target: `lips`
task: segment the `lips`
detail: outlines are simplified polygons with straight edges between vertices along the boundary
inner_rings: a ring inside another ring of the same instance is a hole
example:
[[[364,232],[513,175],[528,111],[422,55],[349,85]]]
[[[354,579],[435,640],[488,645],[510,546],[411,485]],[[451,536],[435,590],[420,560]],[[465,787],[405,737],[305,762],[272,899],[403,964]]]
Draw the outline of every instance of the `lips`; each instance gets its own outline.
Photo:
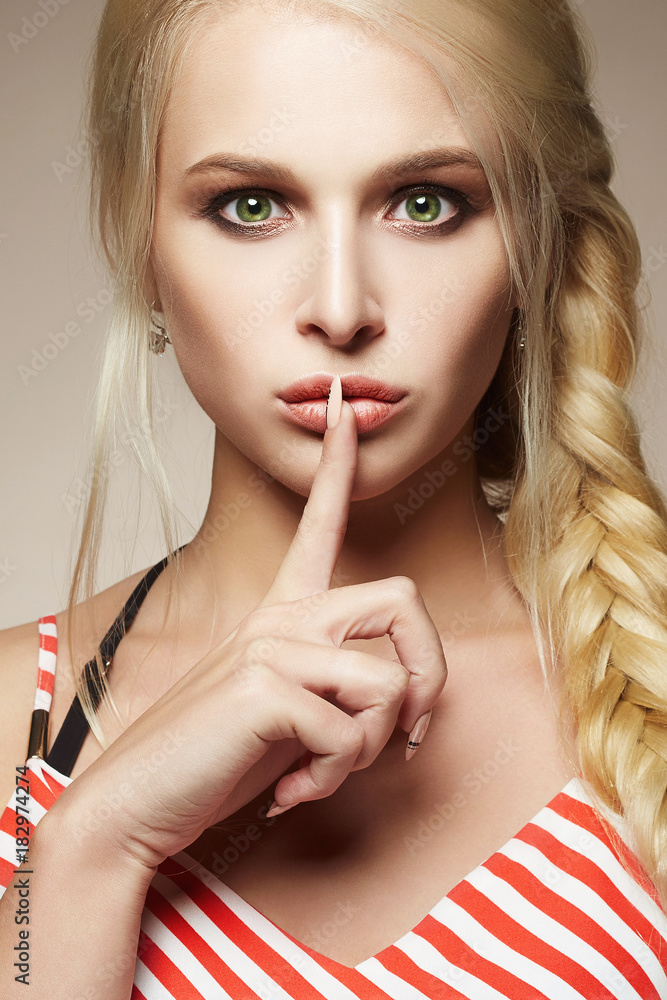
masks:
[[[341,381],[343,397],[372,398],[391,403],[397,402],[406,395],[405,391],[364,375],[351,374],[341,376]],[[309,400],[328,398],[333,376],[319,373],[311,376],[306,376],[296,381],[278,394],[285,402],[303,402]]]
[[[372,378],[358,374],[341,375],[343,396],[356,412],[358,434],[363,434],[376,430],[403,409],[402,401],[408,395],[405,391]],[[326,429],[326,407],[333,376],[319,373],[296,381],[279,394],[279,406],[287,420],[323,435]]]

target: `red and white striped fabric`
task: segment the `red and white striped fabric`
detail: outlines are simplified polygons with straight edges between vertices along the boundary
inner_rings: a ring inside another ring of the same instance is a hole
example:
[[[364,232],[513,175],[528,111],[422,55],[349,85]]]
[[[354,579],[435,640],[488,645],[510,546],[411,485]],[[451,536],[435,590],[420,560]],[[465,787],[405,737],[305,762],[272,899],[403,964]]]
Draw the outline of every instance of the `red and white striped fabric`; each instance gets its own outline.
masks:
[[[378,954],[348,969],[286,933],[183,851],[163,862],[148,891],[139,941],[132,1000],[193,1000],[439,1000],[501,1000],[667,1000],[667,917],[628,846],[611,841],[578,777],[574,779],[503,847],[456,885],[413,929]],[[35,756],[28,761],[31,799],[31,830],[71,780]],[[0,896],[9,883],[16,860],[14,835],[16,800],[13,795],[0,821]]]
[[[34,706],[34,710],[43,709],[50,712],[54,684],[58,645],[56,619],[55,615],[40,617],[38,624],[39,635],[38,678]]]

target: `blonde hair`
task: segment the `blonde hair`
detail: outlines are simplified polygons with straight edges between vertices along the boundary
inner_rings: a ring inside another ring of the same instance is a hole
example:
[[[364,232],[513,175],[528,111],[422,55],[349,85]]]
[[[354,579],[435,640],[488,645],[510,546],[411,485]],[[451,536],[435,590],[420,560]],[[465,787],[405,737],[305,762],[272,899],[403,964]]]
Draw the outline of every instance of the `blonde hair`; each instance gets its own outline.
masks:
[[[511,417],[478,451],[479,470],[488,500],[505,523],[505,549],[514,581],[530,613],[546,678],[549,659],[563,670],[565,703],[576,725],[581,774],[599,807],[625,820],[639,858],[667,907],[667,510],[661,493],[647,473],[630,397],[643,330],[638,298],[642,261],[635,228],[609,187],[614,167],[610,144],[591,99],[592,44],[579,14],[561,0],[321,0],[307,6],[318,17],[352,17],[361,32],[389,38],[426,61],[441,79],[486,170],[520,303],[496,374],[477,409],[478,423],[493,406],[503,405]],[[210,17],[238,6],[231,0],[107,0],[93,53],[87,119],[91,150],[91,216],[115,282],[115,309],[109,331],[98,393],[92,485],[68,601],[69,616],[82,595],[93,595],[107,479],[99,474],[119,420],[129,427],[132,448],[158,502],[168,552],[175,550],[177,530],[169,488],[152,435],[152,373],[149,349],[149,308],[144,289],[151,243],[157,142],[170,90],[199,27]],[[106,745],[81,677],[77,689],[94,734]],[[490,150],[481,128],[492,129],[502,155]],[[305,10],[306,3],[282,3],[279,9]],[[516,350],[519,333],[525,333],[525,350]]]

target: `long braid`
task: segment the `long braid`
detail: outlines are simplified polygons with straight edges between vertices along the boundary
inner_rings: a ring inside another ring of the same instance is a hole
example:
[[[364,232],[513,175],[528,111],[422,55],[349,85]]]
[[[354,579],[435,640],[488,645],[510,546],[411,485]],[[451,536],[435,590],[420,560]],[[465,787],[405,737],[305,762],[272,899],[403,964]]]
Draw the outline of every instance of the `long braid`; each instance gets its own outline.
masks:
[[[539,604],[551,609],[552,633],[562,659],[565,695],[575,716],[582,774],[601,803],[624,817],[633,837],[635,851],[667,904],[667,511],[660,492],[647,474],[628,391],[636,367],[638,326],[635,292],[639,277],[639,250],[633,225],[607,187],[600,194],[597,210],[577,218],[555,315],[557,334],[553,351],[552,432],[546,466],[551,542],[541,564]],[[519,483],[507,517],[507,546],[513,572],[521,579],[527,575],[520,535],[534,497]]]

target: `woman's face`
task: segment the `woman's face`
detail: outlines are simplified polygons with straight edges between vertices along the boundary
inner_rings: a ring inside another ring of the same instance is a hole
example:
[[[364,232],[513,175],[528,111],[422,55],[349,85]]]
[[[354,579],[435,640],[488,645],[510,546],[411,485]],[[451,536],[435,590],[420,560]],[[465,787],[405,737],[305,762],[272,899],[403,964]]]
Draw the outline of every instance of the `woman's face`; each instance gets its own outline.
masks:
[[[499,362],[514,307],[506,252],[485,175],[474,162],[443,163],[445,156],[472,149],[441,84],[415,56],[361,31],[353,22],[272,14],[260,6],[244,6],[208,26],[193,46],[169,103],[160,142],[155,223],[151,256],[157,298],[183,374],[194,396],[225,438],[255,464],[306,497],[320,457],[322,434],[292,422],[278,394],[296,380],[311,374],[368,374],[406,394],[387,423],[359,434],[359,464],[353,500],[382,495],[445,450],[466,427]],[[438,150],[429,164],[396,167],[397,161]]]

